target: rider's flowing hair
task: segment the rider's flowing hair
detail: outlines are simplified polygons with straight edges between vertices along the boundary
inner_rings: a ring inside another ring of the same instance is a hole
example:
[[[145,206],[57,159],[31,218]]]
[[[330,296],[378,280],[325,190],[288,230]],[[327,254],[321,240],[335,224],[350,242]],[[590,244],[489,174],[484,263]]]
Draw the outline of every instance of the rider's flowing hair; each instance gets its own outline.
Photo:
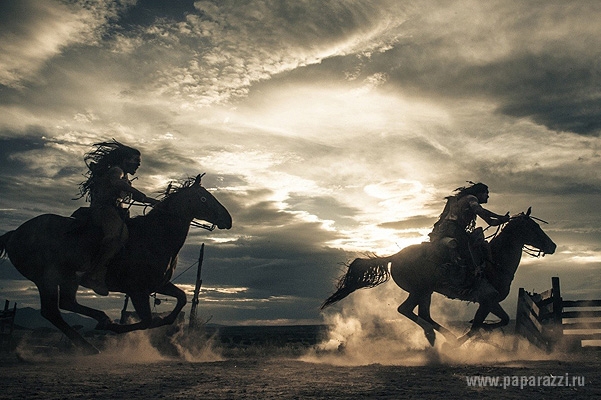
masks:
[[[432,241],[432,239],[443,222],[446,216],[449,214],[452,202],[455,202],[461,198],[467,195],[476,195],[483,192],[488,191],[488,186],[482,182],[476,183],[469,181],[467,182],[471,184],[471,186],[466,186],[460,187],[454,190],[457,194],[444,197],[447,201],[443,210],[438,219],[435,223],[433,227],[433,231],[429,235]],[[475,228],[475,221],[472,221],[472,225],[471,229]]]
[[[122,164],[124,160],[133,156],[141,154],[139,150],[122,144],[114,139],[111,141],[105,142],[101,142],[93,144],[94,149],[84,155],[84,161],[89,169],[85,175],[87,179],[79,184],[80,191],[78,199],[84,197],[88,200],[91,192],[98,178],[104,175],[108,170],[114,166]]]
[[[463,197],[467,195],[474,195],[488,191],[488,187],[486,184],[482,183],[476,183],[469,181],[471,182],[467,182],[472,184],[473,185],[469,186],[460,187],[454,190],[454,192],[457,192],[456,197],[459,198]]]

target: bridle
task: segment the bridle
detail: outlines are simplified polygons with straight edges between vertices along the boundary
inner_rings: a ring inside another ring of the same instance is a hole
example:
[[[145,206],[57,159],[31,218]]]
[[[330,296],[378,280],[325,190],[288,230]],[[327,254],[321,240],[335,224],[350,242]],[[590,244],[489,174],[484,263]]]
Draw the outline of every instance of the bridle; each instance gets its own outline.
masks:
[[[526,254],[532,257],[537,258],[544,257],[545,254],[543,250],[526,245],[523,245],[522,251]],[[543,223],[548,225],[548,222],[539,218],[522,213],[509,219],[512,220],[518,218],[524,217],[524,216]],[[485,241],[495,237],[500,233],[502,227],[504,227],[507,223],[496,226],[495,232],[489,236],[485,237]],[[484,231],[491,228],[491,224],[484,229]]]
[[[208,230],[209,231],[213,231],[216,227],[216,225],[214,224],[208,224],[200,222],[194,220],[189,224],[193,227],[195,227]]]
[[[195,220],[191,220],[190,226],[207,230],[212,232],[217,226],[214,224],[203,223]],[[152,207],[148,204],[138,202],[134,201],[130,201],[127,208],[129,210],[133,206],[143,207],[143,215],[146,215],[146,211],[148,207]],[[180,217],[176,214],[165,210],[159,210],[163,213],[172,215],[176,217]]]

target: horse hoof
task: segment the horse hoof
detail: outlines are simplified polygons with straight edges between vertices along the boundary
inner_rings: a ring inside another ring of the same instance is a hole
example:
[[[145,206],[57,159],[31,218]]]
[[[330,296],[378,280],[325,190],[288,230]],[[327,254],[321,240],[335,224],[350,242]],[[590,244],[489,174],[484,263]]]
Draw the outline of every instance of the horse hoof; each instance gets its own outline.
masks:
[[[447,353],[457,349],[458,346],[454,343],[447,342],[443,342],[441,346],[441,348],[442,352]]]
[[[433,347],[435,343],[436,337],[435,332],[433,331],[426,331],[425,334],[426,338],[431,346]]]
[[[84,355],[89,356],[96,355],[100,354],[100,350],[93,346],[91,346],[91,347],[84,350]]]
[[[446,341],[442,343],[443,348],[450,349],[454,349],[459,347],[462,343],[460,343],[460,339],[453,337],[454,338],[445,337]]]
[[[85,356],[99,355],[100,351],[99,349],[98,349],[90,343],[84,342],[85,343],[81,343],[78,347],[78,351]]]
[[[457,339],[456,343],[456,347],[458,347],[464,344],[470,338],[469,334],[465,334]]]
[[[112,325],[113,324],[111,320],[109,319],[105,319],[107,320],[99,321],[97,324],[94,329],[97,330],[108,330],[110,325]]]

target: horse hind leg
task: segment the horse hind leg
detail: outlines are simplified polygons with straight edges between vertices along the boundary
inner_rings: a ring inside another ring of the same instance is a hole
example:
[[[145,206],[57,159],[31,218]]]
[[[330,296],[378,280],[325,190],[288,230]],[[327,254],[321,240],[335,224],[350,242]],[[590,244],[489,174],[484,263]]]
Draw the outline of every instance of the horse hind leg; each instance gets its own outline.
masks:
[[[424,295],[417,295],[413,293],[409,293],[408,298],[396,309],[399,313],[405,316],[420,326],[424,331],[425,336],[431,346],[434,346],[436,337],[434,330],[434,325],[426,320],[415,314],[413,310],[422,302],[424,301]],[[426,297],[430,298],[431,294],[430,292]]]
[[[59,301],[59,287],[57,283],[44,282],[41,284],[37,284],[40,295],[41,315],[49,321],[68,337],[84,354],[89,355],[98,354],[99,350],[88,342],[74,329],[64,321],[58,307]]]
[[[103,329],[112,321],[105,312],[82,305],[77,302],[76,296],[78,285],[75,279],[71,280],[73,281],[61,283],[60,288],[59,307],[64,310],[69,311],[90,317],[94,319],[98,322],[96,329]]]
[[[432,325],[433,329],[441,333],[445,338],[451,345],[455,345],[457,342],[457,337],[451,331],[432,319],[430,314],[431,298],[431,294],[428,296],[424,296],[423,300],[418,304],[418,317],[424,320],[428,323]]]

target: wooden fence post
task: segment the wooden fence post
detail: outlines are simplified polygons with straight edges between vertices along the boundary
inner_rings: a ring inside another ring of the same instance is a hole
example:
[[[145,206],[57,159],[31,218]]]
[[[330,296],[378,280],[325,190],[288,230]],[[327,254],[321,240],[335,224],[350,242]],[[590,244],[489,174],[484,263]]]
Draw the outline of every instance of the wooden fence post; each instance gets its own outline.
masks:
[[[5,305],[3,310],[0,310],[0,349],[4,349],[9,350],[11,346],[12,342],[12,337],[14,329],[14,321],[16,313],[17,307],[16,301],[12,309],[9,308],[10,301],[5,299]]]
[[[558,343],[562,339],[563,333],[563,323],[562,319],[563,309],[563,301],[561,296],[560,283],[559,277],[552,277],[552,291],[553,323],[551,331],[553,343]]]
[[[192,301],[191,309],[189,321],[189,328],[192,329],[197,327],[197,307],[199,303],[199,294],[202,283],[201,274],[202,266],[204,255],[204,243],[202,243],[200,250],[195,287],[194,293]]]

